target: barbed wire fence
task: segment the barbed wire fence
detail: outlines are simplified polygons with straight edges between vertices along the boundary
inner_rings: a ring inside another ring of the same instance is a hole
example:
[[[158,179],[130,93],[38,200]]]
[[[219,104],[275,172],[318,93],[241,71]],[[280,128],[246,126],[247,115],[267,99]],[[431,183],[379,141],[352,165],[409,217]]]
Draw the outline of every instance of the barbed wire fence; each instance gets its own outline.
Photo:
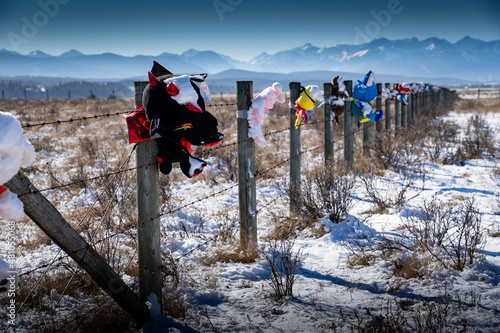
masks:
[[[77,180],[54,186],[45,187],[41,189],[19,194],[19,197],[63,189],[76,185],[102,180],[107,181],[96,196],[96,200],[90,203],[74,228],[80,232],[90,223],[92,209],[105,195],[106,190],[123,175],[154,164],[153,163],[129,167],[129,163],[136,147],[135,144],[125,159],[121,162],[116,170],[92,177]],[[45,277],[52,271],[61,266],[55,263],[64,263],[68,258],[67,254],[62,255],[60,248],[50,260],[33,268],[20,273],[18,277],[25,277],[43,270],[15,312],[20,314],[28,300]],[[136,110],[127,110],[118,112],[52,121],[35,123],[26,122],[22,127],[29,130],[35,128],[50,126],[56,126],[90,120],[103,120],[110,117],[125,115]],[[238,181],[230,185],[198,198],[161,212],[156,218],[168,216],[206,200],[217,197],[238,187]],[[325,143],[303,150],[294,155],[274,163],[274,165],[251,176],[246,182],[261,178],[302,155],[308,154],[324,148],[326,144]],[[137,225],[131,223],[117,231],[109,232],[102,237],[97,237],[103,235],[97,235],[98,230],[96,230],[91,243],[92,247],[129,234],[133,237]],[[55,329],[59,332],[72,322],[80,320],[109,302],[112,298],[108,299],[67,321],[61,326]],[[208,238],[174,259],[178,262],[202,247],[218,241],[216,232],[213,237]],[[52,314],[56,313],[64,296],[78,271],[74,269],[57,300],[52,310]],[[283,193],[259,207],[255,213],[261,213],[268,209],[277,201],[285,196],[285,191]],[[224,143],[214,147],[206,148],[208,152],[240,145],[243,141],[236,141]],[[333,140],[332,144],[336,144],[348,138],[364,131],[363,126],[347,134],[343,134],[340,138]],[[264,134],[265,138],[290,131],[290,125],[280,129],[270,131]],[[206,105],[210,107],[226,107],[239,106],[239,103],[214,103]],[[312,122],[304,126],[318,125],[322,123],[331,122],[331,118]],[[136,255],[137,249],[123,269],[129,269]],[[140,281],[136,279],[132,284],[131,288],[136,288]],[[109,213],[110,200],[105,211]],[[364,147],[360,147],[355,153],[361,152]],[[375,127],[375,123],[370,123],[369,128]],[[339,119],[344,120],[345,115]],[[246,139],[245,142],[253,139]]]

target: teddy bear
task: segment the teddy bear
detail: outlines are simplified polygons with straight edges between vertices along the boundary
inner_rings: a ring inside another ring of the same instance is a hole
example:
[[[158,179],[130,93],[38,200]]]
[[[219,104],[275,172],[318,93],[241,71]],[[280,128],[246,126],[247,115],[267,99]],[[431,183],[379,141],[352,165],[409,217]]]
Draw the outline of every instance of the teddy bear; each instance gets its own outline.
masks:
[[[251,100],[252,103],[249,109],[248,114],[249,131],[248,132],[249,137],[252,137],[259,146],[264,147],[268,144],[267,143],[262,132],[262,122],[265,114],[268,114],[270,109],[274,106],[275,102],[284,103],[286,99],[281,86],[278,82],[274,82],[271,87],[268,87],[258,94],[256,98]]]
[[[149,83],[144,90],[142,103],[148,120],[150,124],[150,135],[152,139],[156,139],[158,150],[158,161],[160,165],[160,171],[165,174],[169,174],[172,169],[172,163],[178,162],[183,173],[189,178],[199,175],[208,163],[192,156],[197,146],[213,146],[221,142],[224,136],[218,132],[218,120],[205,109],[205,102],[210,102],[210,93],[205,81],[207,74],[185,75],[178,75],[172,73],[155,61],[151,70],[148,74]]]

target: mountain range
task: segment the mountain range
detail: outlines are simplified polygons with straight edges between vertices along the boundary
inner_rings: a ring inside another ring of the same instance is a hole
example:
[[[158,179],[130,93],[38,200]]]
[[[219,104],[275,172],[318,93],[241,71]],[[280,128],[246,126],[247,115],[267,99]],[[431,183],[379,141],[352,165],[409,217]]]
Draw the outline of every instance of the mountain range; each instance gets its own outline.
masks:
[[[109,53],[86,55],[76,50],[71,50],[58,56],[49,55],[40,51],[34,51],[25,55],[0,48],[0,77],[28,76],[33,77],[67,77],[83,79],[115,80],[129,78],[139,78],[144,79],[154,59],[175,73],[197,73],[208,72],[215,79],[229,76],[239,78],[238,73],[253,77],[258,76],[255,72],[287,73],[304,72],[329,74],[338,72],[365,73],[372,69],[376,74],[395,75],[410,78],[421,78],[427,81],[446,78],[449,82],[459,78],[459,82],[486,83],[500,80],[500,41],[484,41],[466,37],[454,43],[438,38],[429,38],[421,41],[416,38],[393,40],[379,38],[367,43],[356,45],[341,44],[331,47],[319,47],[309,44],[271,54],[263,53],[247,62],[238,60],[212,51],[200,51],[191,49],[180,54],[166,52],[156,56],[147,55],[127,56]]]

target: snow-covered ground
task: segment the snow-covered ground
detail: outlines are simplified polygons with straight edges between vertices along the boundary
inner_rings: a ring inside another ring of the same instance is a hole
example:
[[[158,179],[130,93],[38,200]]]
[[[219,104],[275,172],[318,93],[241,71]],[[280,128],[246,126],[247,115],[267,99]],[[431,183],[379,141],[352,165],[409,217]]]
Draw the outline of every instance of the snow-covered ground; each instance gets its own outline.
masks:
[[[443,331],[455,331],[465,327],[464,332],[498,332],[500,328],[500,236],[492,237],[500,232],[500,182],[498,153],[500,138],[500,113],[484,113],[487,123],[493,131],[497,151],[496,156],[486,154],[480,159],[467,160],[459,165],[433,163],[421,157],[426,170],[424,189],[421,194],[417,183],[410,194],[419,194],[402,207],[392,207],[380,214],[366,213],[375,207],[359,181],[354,188],[354,205],[349,211],[348,221],[335,225],[326,218],[319,221],[315,227],[326,231],[323,236],[316,238],[314,230],[305,229],[295,241],[294,250],[303,253],[303,270],[297,274],[292,295],[275,302],[271,296],[272,290],[268,282],[269,272],[262,256],[254,263],[217,263],[205,266],[199,262],[207,253],[213,253],[218,245],[210,240],[221,231],[221,225],[227,226],[229,234],[238,232],[232,226],[236,223],[238,202],[237,188],[233,182],[216,183],[183,180],[172,182],[172,191],[179,202],[190,202],[233,186],[228,190],[162,217],[162,250],[176,259],[181,279],[179,292],[186,307],[186,317],[176,321],[203,332],[341,332],[360,331],[369,325],[390,327],[402,326],[405,332],[417,332],[418,323],[431,326],[420,330],[426,332],[437,331],[443,325]],[[443,268],[437,261],[430,263],[421,277],[406,279],[393,274],[394,260],[402,260],[403,253],[394,253],[394,257],[371,257],[367,266],[349,266],[349,259],[352,254],[354,241],[366,242],[380,235],[393,235],[401,231],[401,225],[410,214],[419,213],[425,202],[429,202],[434,196],[448,204],[460,204],[473,197],[480,213],[485,244],[480,251],[484,259],[466,267],[463,271]],[[264,237],[271,231],[273,216],[279,212],[288,212],[289,207],[278,182],[257,180],[259,249],[265,252],[269,245]],[[19,272],[28,271],[51,259],[59,249],[53,244],[40,247],[18,259]],[[45,295],[49,310],[57,303],[58,312],[71,317],[77,302],[70,296],[61,301],[58,294]],[[462,113],[452,111],[443,117],[459,125],[459,135],[463,137],[474,112]],[[88,205],[95,200],[86,190],[61,207],[62,213],[77,205]],[[303,156],[303,165],[321,164],[322,157],[317,150]],[[172,323],[159,315],[156,322],[145,328],[143,332],[160,332],[164,323]],[[19,230],[20,238],[26,238],[37,229],[27,226]],[[29,317],[36,314],[25,312],[19,332],[30,325]],[[387,174],[388,182],[398,182],[397,175]],[[134,283],[134,277],[123,276],[127,282]],[[0,316],[4,316],[5,309],[0,309]]]
[[[482,159],[468,160],[463,166],[437,164],[426,162],[427,178],[424,191],[403,207],[391,209],[385,214],[365,214],[373,205],[365,196],[361,187],[356,187],[356,201],[347,222],[336,225],[326,219],[317,224],[329,232],[320,238],[310,237],[306,231],[295,242],[295,251],[302,249],[304,256],[304,272],[298,274],[293,290],[295,295],[274,303],[269,296],[272,290],[266,280],[269,276],[265,260],[259,260],[254,264],[222,263],[209,267],[192,265],[208,248],[202,247],[183,259],[189,267],[191,277],[197,281],[212,280],[211,288],[184,288],[183,293],[189,306],[186,323],[202,331],[245,332],[308,332],[347,331],[368,325],[381,316],[397,321],[398,316],[408,319],[417,317],[423,322],[429,313],[434,313],[434,324],[446,322],[444,332],[466,327],[468,332],[498,332],[500,328],[500,237],[491,237],[491,232],[500,228],[499,183],[494,181],[492,171],[500,166],[498,158],[486,157]],[[462,271],[448,270],[436,264],[431,265],[430,272],[421,278],[407,279],[394,276],[390,259],[375,258],[369,265],[349,268],[348,261],[350,253],[349,238],[361,239],[373,237],[377,233],[394,233],[410,212],[418,212],[424,203],[430,201],[433,195],[444,202],[460,202],[473,197],[481,214],[485,243],[482,252],[484,260],[467,267]],[[444,118],[460,125],[462,133],[474,114],[450,112]],[[489,113],[484,116],[495,133],[496,144],[498,149],[500,122],[499,113]],[[201,205],[208,211],[215,208],[216,203],[233,204],[235,193],[227,193],[224,197]],[[175,241],[178,249],[175,255],[180,256],[197,244],[191,239]],[[265,211],[258,217],[260,234],[265,233],[267,216]],[[258,186],[258,192],[266,193],[265,197],[272,197],[273,188]],[[278,201],[271,206],[273,210],[287,209]],[[196,183],[196,193],[205,192],[204,184]],[[180,186],[177,191],[193,191],[192,187]],[[414,331],[406,325],[405,331]]]

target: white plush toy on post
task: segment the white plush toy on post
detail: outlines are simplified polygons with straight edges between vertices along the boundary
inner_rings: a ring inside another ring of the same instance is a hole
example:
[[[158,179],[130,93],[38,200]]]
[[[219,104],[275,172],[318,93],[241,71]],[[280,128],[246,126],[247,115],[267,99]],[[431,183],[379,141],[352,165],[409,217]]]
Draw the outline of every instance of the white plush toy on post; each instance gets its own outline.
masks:
[[[284,103],[286,99],[281,86],[277,81],[272,86],[265,89],[253,100],[248,112],[248,119],[249,127],[248,136],[253,138],[258,145],[265,147],[267,143],[262,132],[262,122],[265,114],[268,114],[270,109],[274,106],[275,102]]]
[[[22,127],[16,118],[8,113],[0,112],[0,196],[0,219],[5,219],[15,221],[19,220],[22,216],[24,212],[22,203],[15,194],[10,191],[6,186],[2,185],[7,182],[16,175],[20,167],[27,167],[35,160],[35,152],[33,146],[27,141],[22,132]]]

